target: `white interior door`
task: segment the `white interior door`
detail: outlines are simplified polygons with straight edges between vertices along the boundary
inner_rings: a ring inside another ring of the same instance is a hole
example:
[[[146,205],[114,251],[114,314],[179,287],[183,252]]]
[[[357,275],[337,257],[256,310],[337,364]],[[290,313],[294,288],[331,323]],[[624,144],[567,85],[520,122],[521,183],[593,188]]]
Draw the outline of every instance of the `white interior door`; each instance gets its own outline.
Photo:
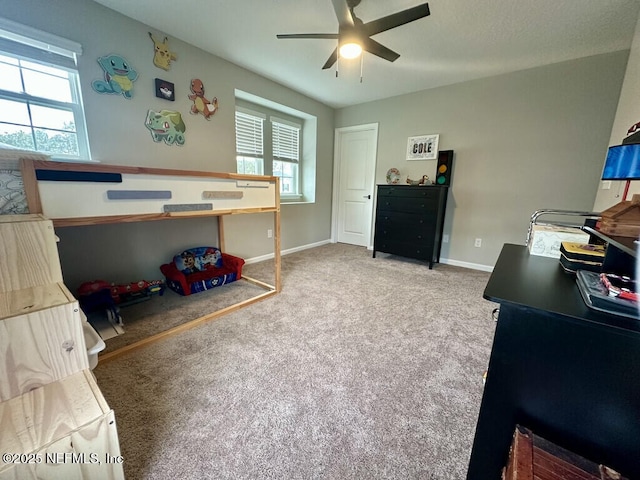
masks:
[[[357,126],[340,128],[336,129],[335,142],[334,189],[334,205],[338,205],[334,212],[334,239],[338,242],[370,247],[373,218],[374,190],[375,171],[377,148],[378,124],[373,124]]]

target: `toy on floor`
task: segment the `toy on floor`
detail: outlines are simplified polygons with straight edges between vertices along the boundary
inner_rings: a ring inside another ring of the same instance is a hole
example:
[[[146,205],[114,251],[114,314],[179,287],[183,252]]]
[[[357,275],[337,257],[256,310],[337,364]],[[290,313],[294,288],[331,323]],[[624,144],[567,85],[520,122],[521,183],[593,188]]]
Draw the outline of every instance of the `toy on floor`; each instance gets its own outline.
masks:
[[[111,286],[108,282],[100,280],[83,283],[78,289],[78,296],[79,304],[83,312],[87,315],[94,312],[105,311],[109,322],[120,325],[124,325],[119,308],[111,294]]]
[[[185,296],[230,283],[241,278],[244,259],[224,253],[215,247],[194,247],[174,256],[172,261],[160,267],[161,272],[165,275],[167,287],[179,294]]]
[[[121,305],[135,303],[138,301],[149,299],[152,295],[157,294],[161,297],[164,293],[165,285],[162,280],[156,280],[150,281],[143,280],[136,282],[124,285],[116,285],[112,284],[110,289],[111,295],[117,303]]]
[[[110,320],[120,325],[124,324],[123,323],[119,308],[150,299],[152,295],[156,294],[163,295],[165,287],[163,280],[148,281],[144,280],[123,285],[118,285],[101,280],[93,280],[95,281],[85,282],[78,288],[79,302],[82,309],[86,314],[97,311],[104,310]]]

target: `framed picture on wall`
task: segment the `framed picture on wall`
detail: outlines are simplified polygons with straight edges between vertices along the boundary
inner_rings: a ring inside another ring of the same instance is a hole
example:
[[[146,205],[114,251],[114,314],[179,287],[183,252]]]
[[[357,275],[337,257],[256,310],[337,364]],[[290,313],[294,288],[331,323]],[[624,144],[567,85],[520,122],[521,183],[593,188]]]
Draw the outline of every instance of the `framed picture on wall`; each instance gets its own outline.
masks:
[[[156,78],[155,81],[155,96],[166,100],[173,101],[175,100],[175,87],[173,83],[162,79]]]
[[[424,135],[409,137],[407,145],[407,153],[406,160],[432,160],[438,158],[438,152],[439,134],[432,134],[430,135]]]

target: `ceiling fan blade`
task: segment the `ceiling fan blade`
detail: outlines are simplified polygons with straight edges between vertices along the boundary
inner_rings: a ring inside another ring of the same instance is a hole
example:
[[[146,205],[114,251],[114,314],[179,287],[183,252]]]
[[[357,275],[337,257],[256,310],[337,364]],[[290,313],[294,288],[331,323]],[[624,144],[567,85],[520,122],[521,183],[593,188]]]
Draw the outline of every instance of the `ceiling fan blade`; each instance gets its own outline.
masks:
[[[308,33],[310,34],[280,34],[276,35],[278,39],[338,39],[340,35],[336,34]]]
[[[346,0],[332,0],[333,7],[340,26],[341,28],[346,27],[354,27],[354,21]]]
[[[425,3],[414,7],[367,23],[363,25],[365,33],[369,36],[400,26],[430,15],[428,3]]]
[[[330,68],[336,63],[337,59],[337,53],[338,51],[336,47],[332,53],[322,68],[322,69],[326,69]]]
[[[370,38],[365,38],[367,39],[363,39],[363,49],[368,52],[391,62],[395,61],[400,55]]]

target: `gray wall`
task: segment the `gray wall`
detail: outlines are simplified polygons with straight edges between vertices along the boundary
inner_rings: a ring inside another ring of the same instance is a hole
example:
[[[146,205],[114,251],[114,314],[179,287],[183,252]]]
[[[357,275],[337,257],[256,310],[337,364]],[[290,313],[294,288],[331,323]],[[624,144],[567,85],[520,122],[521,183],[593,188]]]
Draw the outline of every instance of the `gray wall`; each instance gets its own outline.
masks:
[[[592,209],[628,56],[627,50],[420,92],[334,111],[324,105],[171,37],[170,46],[180,56],[168,73],[152,65],[152,45],[146,26],[87,0],[3,0],[2,16],[82,43],[84,50],[79,66],[93,158],[104,163],[222,171],[235,171],[233,105],[236,88],[314,115],[318,118],[316,203],[282,206],[282,249],[289,250],[330,239],[333,139],[333,128],[379,122],[379,140],[376,182],[384,182],[387,169],[397,167],[403,176],[435,175],[435,161],[407,162],[405,158],[407,136],[440,133],[440,148],[456,151],[445,229],[451,241],[443,247],[443,258],[467,266],[493,266],[504,242],[523,243],[530,214],[539,208]],[[138,224],[134,226],[108,226],[59,229],[61,255],[67,283],[72,289],[81,281],[97,278],[120,282],[159,277],[158,266],[183,247],[212,242],[217,232],[213,223],[180,221]],[[271,215],[230,216],[225,224],[228,252],[248,258],[270,254],[273,242],[266,238],[266,230],[273,227]],[[132,100],[96,94],[90,87],[91,81],[102,76],[96,58],[107,53],[122,53],[140,73]],[[182,112],[187,124],[187,142],[182,148],[153,143],[143,123],[148,108],[161,109],[169,105]],[[210,121],[188,114],[188,82],[195,77],[203,79],[208,95],[218,97],[220,109]],[[152,80],[157,77],[175,82],[177,99],[172,105],[155,98]],[[483,238],[483,248],[473,248],[474,238]]]
[[[330,236],[331,214],[331,186],[333,146],[333,109],[174,38],[169,38],[170,47],[179,56],[168,72],[153,66],[153,44],[148,35],[149,30],[161,39],[164,34],[89,0],[3,0],[0,16],[80,43],[84,51],[78,62],[90,143],[93,159],[108,164],[145,166],[226,172],[235,172],[234,89],[239,89],[316,116],[318,128],[316,190],[315,204],[283,205],[281,246],[284,250],[328,240]],[[118,282],[160,278],[159,265],[167,261],[178,251],[189,246],[215,244],[217,236],[215,221],[202,220],[198,222],[186,221],[59,229],[61,259],[67,284],[73,289],[80,282],[97,278]],[[273,241],[267,238],[266,230],[273,227],[273,214],[228,217],[225,226],[227,252],[246,258],[259,257],[273,252]],[[91,82],[103,75],[96,58],[115,52],[125,57],[139,74],[131,101],[119,96],[97,94],[91,88]],[[180,111],[187,126],[185,146],[179,147],[153,142],[144,122],[148,109],[164,109]],[[220,110],[208,122],[201,115],[190,115],[189,85],[192,78],[203,79],[208,98],[217,96]],[[168,102],[155,98],[154,77],[172,81],[176,86],[176,102]]]
[[[629,52],[621,51],[419,92],[341,109],[336,112],[336,127],[379,122],[378,159],[375,178],[378,183],[384,183],[387,169],[397,167],[403,177],[417,178],[424,174],[435,177],[436,161],[405,161],[407,136],[440,133],[439,150],[455,150],[452,181],[444,231],[451,237],[449,243],[443,245],[442,257],[451,263],[472,266],[493,266],[504,243],[524,243],[530,215],[536,210],[546,208],[590,211],[593,206]],[[482,238],[482,248],[474,248],[474,238]]]
[[[640,120],[640,16],[636,27],[623,84],[609,142],[610,146],[619,145],[626,136],[629,128]],[[593,209],[599,213],[622,201],[626,182],[620,181],[611,181],[611,189],[602,189],[602,183],[597,195]],[[640,194],[640,181],[632,181],[626,199],[631,200],[633,194]]]

